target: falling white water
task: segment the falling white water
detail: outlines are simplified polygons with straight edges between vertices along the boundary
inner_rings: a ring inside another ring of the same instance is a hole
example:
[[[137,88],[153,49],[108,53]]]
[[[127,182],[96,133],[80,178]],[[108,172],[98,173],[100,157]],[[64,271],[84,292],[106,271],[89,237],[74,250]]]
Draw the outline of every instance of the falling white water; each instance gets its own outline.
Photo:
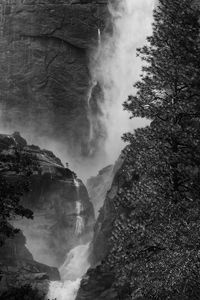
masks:
[[[76,218],[75,231],[75,235],[77,236],[81,235],[84,229],[84,225],[85,227],[83,216],[81,216],[81,211],[82,213],[83,208],[80,197],[80,185],[79,181],[75,178],[74,179],[74,184],[76,188],[76,195],[77,193],[76,202]]]
[[[77,215],[81,215],[80,214],[82,210],[82,203],[80,201],[76,201],[76,211]]]
[[[97,84],[97,80],[94,78],[92,78],[90,84],[87,101],[88,106],[87,115],[89,123],[89,132],[88,147],[89,153],[88,151],[89,156],[93,154],[94,154],[97,145],[95,143],[95,137],[96,139],[95,133],[99,131],[99,121],[96,115],[94,115],[92,109],[91,104],[91,100],[93,95],[93,91]],[[97,31],[98,41],[98,46],[96,50],[95,57],[98,58],[101,50],[101,31],[99,27]]]
[[[88,259],[89,249],[89,244],[85,245],[82,245],[75,248],[71,250],[67,256],[66,260],[62,266],[61,265],[60,271],[62,282],[51,282],[49,289],[48,296],[47,294],[47,299],[52,300],[56,299],[57,300],[74,300],[76,297],[80,284],[81,278],[86,272],[89,267]]]
[[[80,201],[76,201],[76,215],[77,215],[76,219],[75,234],[75,235],[80,236],[84,229],[84,220],[82,216],[80,215],[82,211],[82,203]]]
[[[94,116],[92,111],[91,104],[91,99],[93,90],[95,87],[97,83],[95,80],[91,80],[90,86],[88,94],[87,103],[88,104],[87,111],[87,116],[89,123],[89,138],[88,142],[89,148],[89,156],[92,155],[94,150],[92,146],[92,142],[94,137],[94,134],[96,126],[96,116]]]
[[[140,58],[136,57],[136,49],[143,46],[146,42],[146,37],[151,35],[152,27],[154,0],[110,0],[109,5],[109,10],[112,18],[113,32],[101,37],[98,51],[91,57],[91,73],[94,81],[99,83],[103,91],[104,99],[103,104],[99,100],[99,104],[104,115],[99,117],[107,129],[107,137],[105,147],[108,163],[117,158],[124,145],[121,139],[123,133],[148,124],[143,120],[138,118],[129,121],[129,114],[123,111],[122,104],[130,94],[134,94],[133,84],[139,79],[142,64]]]
[[[48,296],[47,294],[47,299],[52,300],[73,300],[76,298],[77,292],[80,286],[81,278],[86,272],[89,267],[88,257],[89,253],[89,244],[84,245],[80,245],[76,247],[69,252],[65,261],[63,265],[59,269],[61,277],[62,282],[51,282],[49,289]],[[83,209],[80,197],[80,184],[78,180],[74,177],[74,185],[76,189],[76,216],[75,235],[80,235],[84,228],[84,220],[81,214]]]
[[[98,30],[98,45],[101,46],[101,31],[99,27]]]
[[[104,103],[100,106],[103,113],[102,122],[107,126],[108,138],[106,142],[107,162],[108,164],[118,156],[123,145],[121,141],[121,136],[123,132],[142,126],[146,123],[142,120],[138,120],[128,121],[128,115],[122,109],[122,104],[126,99],[129,94],[133,94],[134,90],[132,86],[139,78],[141,67],[141,63],[140,59],[136,58],[136,48],[141,47],[145,42],[146,36],[151,34],[152,12],[154,0],[118,0],[110,2],[109,9],[112,17],[113,29],[113,33],[102,38],[100,30],[98,30],[99,45],[98,50],[91,63],[92,82],[90,92],[88,96],[88,108],[90,105],[90,100],[94,86],[98,82],[102,88],[104,96]],[[69,254],[65,262],[60,269],[63,282],[51,282],[48,298],[51,300],[55,299],[60,300],[74,300],[76,296],[80,283],[81,278],[89,266],[88,261],[88,251],[89,245],[75,247]],[[77,202],[76,206],[77,218],[77,222],[81,214],[81,208],[78,202],[80,202],[79,187],[79,183],[76,179],[74,183],[77,189]],[[91,129],[91,138],[94,131],[95,130]],[[89,120],[93,121],[91,115]]]

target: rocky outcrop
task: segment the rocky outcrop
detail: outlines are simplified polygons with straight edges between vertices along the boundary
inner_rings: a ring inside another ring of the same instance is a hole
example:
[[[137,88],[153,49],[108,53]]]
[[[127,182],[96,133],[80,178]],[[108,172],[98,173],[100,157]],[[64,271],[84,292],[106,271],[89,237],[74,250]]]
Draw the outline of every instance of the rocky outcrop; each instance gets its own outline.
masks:
[[[78,293],[76,300],[117,300],[117,294],[113,287],[112,286],[114,279],[114,278],[113,274],[104,272],[103,274],[101,270],[98,266],[94,269],[90,269],[87,273],[82,280],[81,285],[81,287]]]
[[[48,290],[48,284],[49,280],[59,280],[60,278],[59,272],[57,268],[51,267],[34,261],[33,256],[25,246],[26,240],[23,234],[20,231],[14,238],[10,238],[6,240],[4,245],[0,249],[0,294],[15,287],[19,288],[21,286],[29,285],[39,290],[41,294],[45,294]]]
[[[114,278],[114,274],[110,271],[103,270],[100,266],[102,261],[103,261],[109,252],[111,245],[111,237],[112,233],[113,223],[116,217],[116,212],[114,204],[114,201],[117,195],[125,180],[123,172],[123,160],[120,156],[113,169],[114,174],[114,178],[110,189],[107,193],[103,206],[100,211],[99,216],[95,225],[94,236],[91,245],[91,251],[90,260],[92,268],[86,274],[82,281],[76,300],[103,300],[118,299],[117,292],[113,286]]]
[[[103,205],[105,198],[106,194],[110,188],[113,180],[114,174],[113,165],[110,165],[100,170],[97,176],[94,176],[88,179],[87,184],[86,184],[88,192],[93,204],[95,211],[95,215],[97,218],[100,210],[100,209]]]
[[[113,179],[110,189],[107,191],[103,206],[100,211],[97,221],[94,228],[94,236],[91,245],[91,255],[90,259],[92,266],[94,266],[101,262],[105,257],[109,251],[111,234],[113,221],[115,218],[115,213],[114,200],[119,190],[123,183],[123,174],[121,171],[123,167],[123,159],[120,157],[115,164],[112,169],[111,175]],[[101,171],[105,173],[105,170]]]
[[[91,237],[94,220],[94,215],[93,206],[89,199],[86,188],[70,169],[64,167],[59,159],[50,151],[40,149],[39,147],[27,145],[26,141],[17,133],[10,135],[0,135],[0,154],[9,155],[15,155],[16,150],[29,156],[31,155],[39,167],[40,171],[32,175],[30,179],[30,192],[23,197],[22,204],[27,208],[31,209],[34,213],[34,220],[20,219],[16,219],[12,222],[14,226],[21,229],[26,237],[28,247],[36,260],[51,265],[58,266],[63,262],[68,251],[81,242],[87,242]],[[18,175],[6,169],[5,165],[1,162],[1,171],[6,173],[6,177],[16,180]]]
[[[107,166],[100,170],[96,177],[94,176],[88,179],[86,184],[88,192],[94,207],[96,216],[97,218],[100,211],[100,210],[103,206],[106,196],[107,193],[110,189],[115,175],[118,171],[121,166],[122,162],[122,158],[118,159],[114,165],[111,165]]]
[[[4,126],[12,130],[17,130],[27,135],[31,132],[31,136],[44,137],[66,145],[71,155],[88,155],[89,151],[88,146],[90,122],[88,118],[88,105],[87,101],[91,81],[89,69],[89,53],[96,47],[98,35],[98,29],[104,29],[107,12],[107,0],[76,1],[72,0],[65,1],[37,0],[13,1],[5,0],[0,3],[0,28],[1,39],[0,44],[0,66],[2,71],[0,75],[0,102],[2,114],[1,121]]]

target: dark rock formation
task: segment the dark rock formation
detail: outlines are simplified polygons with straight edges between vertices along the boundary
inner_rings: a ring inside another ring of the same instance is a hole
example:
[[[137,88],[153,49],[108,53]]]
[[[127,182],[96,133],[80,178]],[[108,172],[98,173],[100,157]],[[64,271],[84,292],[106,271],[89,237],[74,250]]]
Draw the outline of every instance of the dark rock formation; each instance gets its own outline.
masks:
[[[91,246],[91,258],[92,267],[99,263],[104,259],[107,254],[109,250],[109,245],[112,228],[112,224],[115,217],[115,209],[113,204],[118,192],[120,188],[123,183],[123,174],[121,174],[121,170],[123,163],[123,159],[119,158],[112,169],[111,175],[113,179],[110,189],[107,191],[103,206],[100,211],[94,230],[94,235]],[[98,175],[105,174],[105,169],[101,171]]]
[[[0,276],[1,274],[0,283],[0,294],[7,290],[15,287],[19,288],[20,286],[29,285],[40,290],[44,295],[48,289],[48,280],[59,280],[60,276],[57,269],[37,262],[33,260],[33,256],[25,246],[26,240],[23,234],[20,232],[13,238],[7,239],[3,247],[0,247]]]
[[[94,207],[96,217],[98,217],[99,212],[103,205],[106,197],[107,192],[110,190],[115,175],[118,171],[121,166],[123,160],[119,159],[118,159],[114,165],[111,165],[107,166],[101,170],[99,172],[97,176],[94,176],[88,179],[87,184],[86,184],[88,192]]]
[[[118,299],[117,291],[113,288],[114,276],[111,272],[103,271],[99,266],[105,258],[109,252],[111,245],[111,239],[110,241],[113,226],[113,222],[116,216],[114,204],[114,200],[119,190],[124,182],[124,176],[122,171],[123,167],[123,160],[121,157],[116,163],[113,170],[114,174],[114,178],[110,189],[107,193],[104,204],[101,210],[94,229],[94,235],[91,246],[91,252],[90,259],[91,265],[93,269],[90,269],[82,280],[81,285],[76,300],[105,300]],[[103,173],[106,171],[104,169]]]
[[[98,216],[100,208],[102,207],[105,199],[106,194],[110,188],[113,180],[114,174],[113,167],[114,166],[110,165],[99,171],[98,175],[93,177],[89,178],[86,185],[87,187],[88,192],[93,204],[95,209],[95,213],[96,217]]]
[[[1,36],[0,47],[0,65],[1,69],[0,80],[0,102],[2,114],[2,125],[13,130],[18,130],[24,134],[31,133],[31,137],[38,136],[45,137],[64,144],[68,146],[68,152],[74,155],[88,154],[89,126],[87,100],[90,84],[90,78],[88,54],[96,45],[98,34],[98,28],[104,29],[107,12],[106,0],[81,1],[65,0],[38,0],[19,0],[13,1],[5,0],[0,3],[0,32]]]
[[[13,225],[22,230],[27,239],[27,244],[35,259],[47,264],[57,266],[64,261],[65,256],[69,250],[82,241],[87,242],[91,237],[92,229],[94,221],[94,213],[92,204],[89,199],[87,191],[81,180],[77,179],[74,173],[70,170],[64,167],[59,159],[51,152],[46,150],[42,150],[36,146],[29,146],[23,138],[17,133],[10,135],[0,135],[0,153],[4,153],[4,155],[15,155],[15,148],[29,155],[33,155],[40,168],[40,173],[33,174],[31,177],[31,191],[23,197],[22,202],[24,206],[30,209],[34,212],[34,220],[20,219],[13,220]],[[6,170],[6,166],[1,165],[1,169],[7,172],[7,176],[15,180],[18,175],[14,173],[9,174]],[[77,230],[77,223],[82,226]],[[80,203],[78,210],[77,203]]]
[[[82,280],[80,289],[76,299],[79,300],[116,300],[117,295],[116,291],[112,288],[113,280],[114,282],[114,277],[112,274],[108,273],[102,273],[101,269],[97,267],[94,269],[90,269],[87,273]]]

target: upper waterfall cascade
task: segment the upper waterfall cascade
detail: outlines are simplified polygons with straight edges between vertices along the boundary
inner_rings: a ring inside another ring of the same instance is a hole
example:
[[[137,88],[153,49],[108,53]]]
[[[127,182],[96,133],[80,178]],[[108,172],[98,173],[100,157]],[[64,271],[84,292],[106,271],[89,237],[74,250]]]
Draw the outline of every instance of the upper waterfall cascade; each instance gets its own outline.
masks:
[[[97,30],[98,40],[96,51],[91,56],[90,61],[91,84],[88,102],[89,104],[88,117],[90,124],[90,132],[89,145],[92,154],[96,148],[103,151],[104,155],[105,163],[109,164],[115,160],[119,155],[124,145],[121,139],[122,134],[135,128],[147,125],[146,121],[137,118],[130,121],[128,113],[123,111],[122,105],[129,95],[135,92],[133,85],[139,78],[141,70],[142,62],[136,55],[136,49],[144,45],[146,37],[152,33],[152,13],[154,6],[154,0],[124,0],[122,1],[109,1],[108,9],[111,17],[112,29],[105,32],[101,32],[100,28]],[[91,106],[91,99],[93,102],[93,91],[97,84],[101,93],[95,93],[95,107],[97,107],[98,112],[93,113]]]
[[[88,142],[89,156],[93,155],[96,149],[96,134],[99,130],[99,121],[96,115],[93,114],[93,112],[91,102],[93,96],[93,92],[98,83],[97,79],[95,78],[94,74],[91,74],[91,80],[88,95],[87,100],[88,108],[87,115],[89,123],[89,137]],[[97,61],[101,50],[101,45],[102,39],[101,34],[101,30],[99,27],[97,31],[98,41],[98,45],[95,54],[96,59]]]

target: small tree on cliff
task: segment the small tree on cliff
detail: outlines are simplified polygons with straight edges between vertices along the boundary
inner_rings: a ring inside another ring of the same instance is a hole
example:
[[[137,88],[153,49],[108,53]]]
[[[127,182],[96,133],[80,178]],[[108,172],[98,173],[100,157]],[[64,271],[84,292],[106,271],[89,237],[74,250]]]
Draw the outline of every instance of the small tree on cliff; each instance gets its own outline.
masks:
[[[130,144],[125,151],[127,163],[123,170],[127,178],[126,183],[121,190],[115,204],[116,210],[120,213],[116,220],[112,238],[113,242],[112,251],[108,258],[108,265],[112,266],[118,279],[117,284],[120,292],[142,299],[190,299],[198,299],[200,291],[199,278],[200,268],[198,254],[200,250],[200,208],[199,204],[200,194],[200,74],[200,65],[199,26],[200,12],[193,0],[161,0],[154,14],[153,35],[148,39],[148,44],[137,51],[145,63],[140,81],[135,84],[137,91],[136,96],[130,96],[124,105],[125,109],[131,112],[132,117],[144,117],[151,120],[151,126],[136,130],[134,134],[124,134],[124,140]]]
[[[21,200],[23,195],[29,191],[30,187],[30,183],[29,179],[33,172],[40,170],[34,158],[30,155],[24,154],[21,150],[16,148],[11,150],[12,154],[4,153],[0,153],[0,246],[4,244],[5,239],[14,235],[18,230],[13,228],[8,222],[12,220],[16,217],[14,216],[19,216],[29,218],[33,218],[33,213],[31,210],[27,209],[21,205]]]

